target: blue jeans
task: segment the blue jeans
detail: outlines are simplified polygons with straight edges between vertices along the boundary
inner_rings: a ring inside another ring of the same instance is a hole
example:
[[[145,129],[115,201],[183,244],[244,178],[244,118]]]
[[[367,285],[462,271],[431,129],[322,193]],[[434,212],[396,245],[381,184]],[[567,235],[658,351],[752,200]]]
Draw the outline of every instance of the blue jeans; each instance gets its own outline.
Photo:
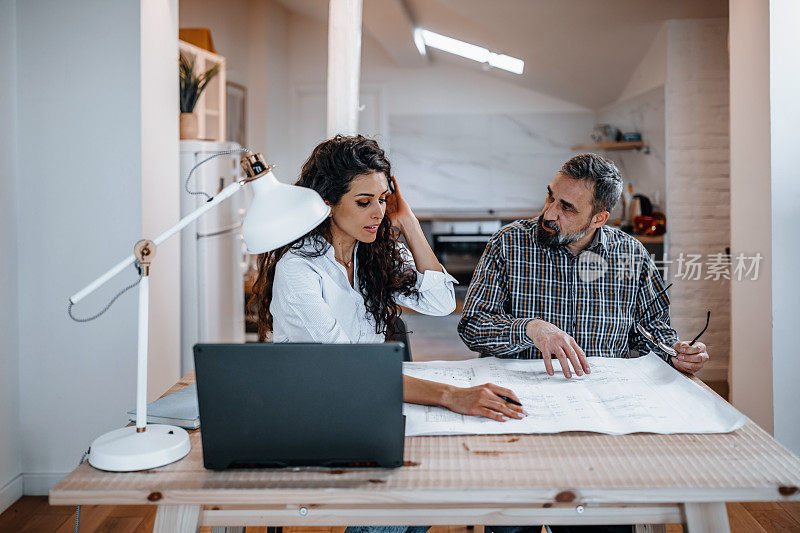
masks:
[[[548,526],[552,533],[632,533],[634,527],[630,525],[592,525],[588,526]],[[485,530],[491,533],[540,533],[542,526],[486,526]]]
[[[344,530],[344,533],[425,533],[432,526],[351,526]]]

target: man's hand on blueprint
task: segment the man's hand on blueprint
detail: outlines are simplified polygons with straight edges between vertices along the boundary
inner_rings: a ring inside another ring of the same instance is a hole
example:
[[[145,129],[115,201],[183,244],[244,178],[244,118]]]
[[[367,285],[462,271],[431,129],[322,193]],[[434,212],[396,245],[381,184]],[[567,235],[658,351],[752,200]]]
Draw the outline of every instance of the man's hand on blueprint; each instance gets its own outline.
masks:
[[[500,396],[505,396],[521,404],[518,397],[511,390],[489,383],[469,388],[452,387],[448,389],[442,402],[443,406],[457,413],[468,415],[481,416],[503,422],[509,418],[521,419],[527,416],[521,406],[514,405],[503,400]]]
[[[672,346],[678,353],[678,357],[673,357],[672,360],[674,367],[683,372],[693,374],[699,371],[709,359],[709,355],[706,351],[706,344],[697,341],[694,345],[690,346],[688,341],[679,341]]]
[[[565,378],[571,378],[570,364],[578,376],[582,376],[584,372],[588,374],[590,370],[585,353],[571,336],[553,324],[540,319],[535,319],[528,322],[525,332],[542,354],[547,373],[552,376],[554,372],[551,357],[555,355],[561,366]]]

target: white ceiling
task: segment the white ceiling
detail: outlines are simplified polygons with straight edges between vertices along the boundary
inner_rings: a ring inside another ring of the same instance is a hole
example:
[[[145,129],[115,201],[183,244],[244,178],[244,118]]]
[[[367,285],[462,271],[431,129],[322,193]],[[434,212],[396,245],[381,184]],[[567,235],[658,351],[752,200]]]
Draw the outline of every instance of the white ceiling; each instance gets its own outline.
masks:
[[[558,97],[595,110],[616,100],[653,41],[662,23],[668,19],[728,17],[728,0],[364,0],[364,28],[399,65],[405,67],[424,66],[427,62],[415,51],[411,31],[415,25],[525,60],[525,73],[520,76],[496,70],[490,74],[539,92]],[[290,11],[322,20],[327,19],[328,0],[278,0]],[[430,62],[454,62],[473,69],[481,66],[445,53],[429,49]]]

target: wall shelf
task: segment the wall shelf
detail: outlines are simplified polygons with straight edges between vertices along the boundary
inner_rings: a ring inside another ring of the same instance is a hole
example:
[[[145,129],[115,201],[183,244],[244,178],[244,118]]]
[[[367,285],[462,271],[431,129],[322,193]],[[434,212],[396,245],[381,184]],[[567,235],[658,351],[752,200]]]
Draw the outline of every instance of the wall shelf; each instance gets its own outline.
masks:
[[[226,141],[226,59],[222,56],[213,53],[186,42],[178,40],[180,53],[195,61],[195,69],[197,73],[201,73],[216,65],[220,66],[218,74],[210,80],[205,90],[199,99],[195,108],[198,119],[198,138],[202,140],[209,140],[222,142]]]
[[[665,234],[659,235],[647,235],[633,234],[632,236],[638,240],[643,243],[648,243],[659,244],[664,243]]]
[[[644,141],[638,141],[624,142],[626,141],[614,142],[605,142],[588,144],[576,145],[572,147],[572,150],[629,150],[634,149],[638,150],[645,147]]]

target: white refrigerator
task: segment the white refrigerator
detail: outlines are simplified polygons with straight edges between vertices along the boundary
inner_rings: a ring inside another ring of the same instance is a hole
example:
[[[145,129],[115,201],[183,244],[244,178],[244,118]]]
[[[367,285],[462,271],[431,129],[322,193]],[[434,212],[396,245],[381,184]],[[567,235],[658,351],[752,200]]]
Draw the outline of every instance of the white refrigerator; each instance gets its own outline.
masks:
[[[245,339],[244,296],[244,276],[247,266],[247,255],[241,231],[241,225],[252,195],[249,186],[216,207],[182,230],[181,237],[181,297],[182,307],[181,330],[181,375],[194,368],[193,347],[196,343],[243,343]],[[180,141],[181,217],[192,212],[208,200],[204,195],[189,195],[184,186],[188,174],[194,165],[217,152],[238,149],[239,145],[231,142],[193,141]],[[226,186],[241,178],[240,152],[214,158],[196,169],[189,184],[190,191],[202,191],[213,196]]]

